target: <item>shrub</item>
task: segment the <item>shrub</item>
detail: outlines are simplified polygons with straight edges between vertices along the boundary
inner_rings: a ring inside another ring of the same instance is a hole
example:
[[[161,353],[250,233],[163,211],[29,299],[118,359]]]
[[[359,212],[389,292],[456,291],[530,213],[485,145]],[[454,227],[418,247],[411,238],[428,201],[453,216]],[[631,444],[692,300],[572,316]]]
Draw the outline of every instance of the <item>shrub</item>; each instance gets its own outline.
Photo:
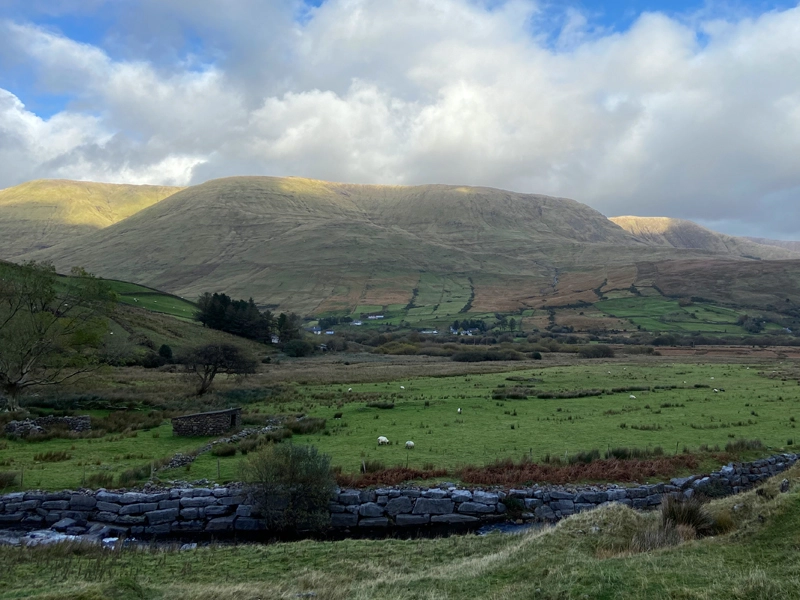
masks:
[[[258,452],[249,454],[242,466],[242,477],[249,485],[252,496],[269,530],[281,532],[292,530],[323,530],[329,525],[330,517],[328,503],[336,485],[330,463],[330,457],[319,453],[315,447],[279,444],[267,446]]]
[[[326,420],[321,418],[305,417],[305,418],[288,421],[283,426],[293,434],[311,434],[325,429],[326,424]]]
[[[91,488],[108,488],[113,486],[113,475],[110,473],[95,473],[86,477],[86,485]]]
[[[64,451],[49,451],[45,453],[39,453],[34,455],[34,462],[60,462],[69,460],[71,457],[71,455]]]
[[[614,351],[608,346],[600,344],[592,345],[583,346],[578,352],[580,357],[589,359],[604,358],[614,358]]]
[[[118,479],[119,487],[130,487],[149,477],[152,470],[151,464],[147,464],[128,469],[119,474]]]
[[[540,352],[539,351],[535,351],[531,353],[530,357],[534,360],[542,360],[542,356]]]
[[[725,447],[725,452],[734,453],[752,450],[762,450],[764,446],[760,439],[750,440],[740,439],[732,442],[728,442]]]
[[[393,402],[383,401],[376,401],[374,402],[370,402],[365,405],[369,408],[386,409],[393,409],[395,405]]]
[[[674,495],[668,495],[663,498],[661,509],[661,523],[663,528],[681,526],[690,527],[700,537],[711,535],[715,533],[715,522],[713,518],[700,501],[693,498],[683,499]]]
[[[5,489],[17,485],[18,472],[0,472],[0,491]]]
[[[220,443],[213,446],[211,450],[211,455],[219,457],[226,457],[233,456],[237,453],[237,448],[235,445],[227,443]]]
[[[160,345],[160,347],[158,352],[159,356],[168,361],[173,358],[173,352],[170,346],[166,344]]]
[[[250,452],[254,451],[261,445],[263,445],[263,438],[250,437],[243,440],[239,443],[239,450],[242,455],[246,455]]]
[[[386,469],[386,466],[382,461],[376,460],[367,460],[362,462],[360,470],[361,473],[375,473],[387,470]]]
[[[303,340],[290,340],[284,344],[282,350],[287,356],[294,357],[302,357],[310,355],[313,351],[313,346],[309,343]]]

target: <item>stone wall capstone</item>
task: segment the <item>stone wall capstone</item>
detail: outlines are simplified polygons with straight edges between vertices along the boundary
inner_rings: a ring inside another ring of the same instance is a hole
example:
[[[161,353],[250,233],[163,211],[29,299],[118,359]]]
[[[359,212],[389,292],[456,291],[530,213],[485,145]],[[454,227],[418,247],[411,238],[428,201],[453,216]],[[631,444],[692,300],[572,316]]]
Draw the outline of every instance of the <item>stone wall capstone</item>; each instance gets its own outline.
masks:
[[[682,494],[688,497],[707,486],[714,486],[715,495],[739,493],[797,463],[798,454],[781,454],[748,463],[732,463],[708,475],[673,479],[668,483],[634,486],[582,486],[570,489],[546,486],[502,490],[466,489],[451,486],[425,489],[413,488],[380,488],[372,490],[337,490],[329,503],[332,529],[340,531],[397,528],[427,528],[435,526],[470,526],[505,519],[511,506],[523,521],[553,522],[570,515],[616,501],[636,509],[657,508],[665,494]],[[74,535],[89,533],[140,537],[256,534],[266,531],[256,509],[240,484],[224,487],[181,487],[152,492],[89,490],[49,492],[34,491],[11,493],[0,497],[0,528],[51,529]]]

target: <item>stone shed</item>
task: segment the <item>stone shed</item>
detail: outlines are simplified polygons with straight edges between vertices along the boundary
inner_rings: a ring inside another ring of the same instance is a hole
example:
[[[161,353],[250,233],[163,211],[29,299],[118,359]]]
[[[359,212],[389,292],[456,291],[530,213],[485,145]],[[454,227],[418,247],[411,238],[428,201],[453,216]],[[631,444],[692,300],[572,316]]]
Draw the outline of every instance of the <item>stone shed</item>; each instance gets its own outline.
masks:
[[[233,408],[224,410],[180,416],[172,419],[173,433],[178,436],[203,436],[222,435],[232,429],[241,426],[241,408]]]

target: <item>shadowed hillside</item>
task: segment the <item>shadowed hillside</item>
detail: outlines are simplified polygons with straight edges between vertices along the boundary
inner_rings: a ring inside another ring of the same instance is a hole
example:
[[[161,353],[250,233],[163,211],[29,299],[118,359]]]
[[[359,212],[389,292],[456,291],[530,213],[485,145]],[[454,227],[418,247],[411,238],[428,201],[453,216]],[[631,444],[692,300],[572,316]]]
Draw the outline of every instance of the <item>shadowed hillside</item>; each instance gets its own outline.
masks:
[[[63,180],[36,180],[0,191],[0,258],[12,258],[37,249],[46,248],[61,242],[73,239],[77,236],[104,228],[130,216],[158,202],[182,188],[163,186],[109,184]]]
[[[683,249],[696,249],[729,255],[772,260],[789,259],[800,259],[800,247],[785,246],[749,238],[728,236],[705,228],[691,221],[664,217],[649,217],[622,216],[609,219],[639,239],[651,245],[666,246]]]
[[[776,240],[764,238],[746,237],[743,239],[745,239],[758,244],[781,248],[795,252],[800,253],[800,241],[794,241]]]

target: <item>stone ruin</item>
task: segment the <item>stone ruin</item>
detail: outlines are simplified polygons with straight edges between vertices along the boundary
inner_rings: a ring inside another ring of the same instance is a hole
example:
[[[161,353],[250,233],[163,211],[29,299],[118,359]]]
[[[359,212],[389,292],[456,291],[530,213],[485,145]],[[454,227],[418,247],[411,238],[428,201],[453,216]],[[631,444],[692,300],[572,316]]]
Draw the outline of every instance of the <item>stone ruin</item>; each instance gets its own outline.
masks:
[[[6,425],[4,430],[6,435],[12,435],[20,437],[26,437],[33,434],[36,435],[45,433],[54,428],[64,428],[69,431],[79,433],[91,430],[91,421],[90,416],[86,415],[82,416],[54,416],[50,415],[33,419],[27,419],[20,421],[11,421]]]
[[[178,436],[194,437],[201,436],[221,436],[230,430],[241,426],[241,408],[232,408],[224,410],[179,416],[172,419],[173,433]]]

